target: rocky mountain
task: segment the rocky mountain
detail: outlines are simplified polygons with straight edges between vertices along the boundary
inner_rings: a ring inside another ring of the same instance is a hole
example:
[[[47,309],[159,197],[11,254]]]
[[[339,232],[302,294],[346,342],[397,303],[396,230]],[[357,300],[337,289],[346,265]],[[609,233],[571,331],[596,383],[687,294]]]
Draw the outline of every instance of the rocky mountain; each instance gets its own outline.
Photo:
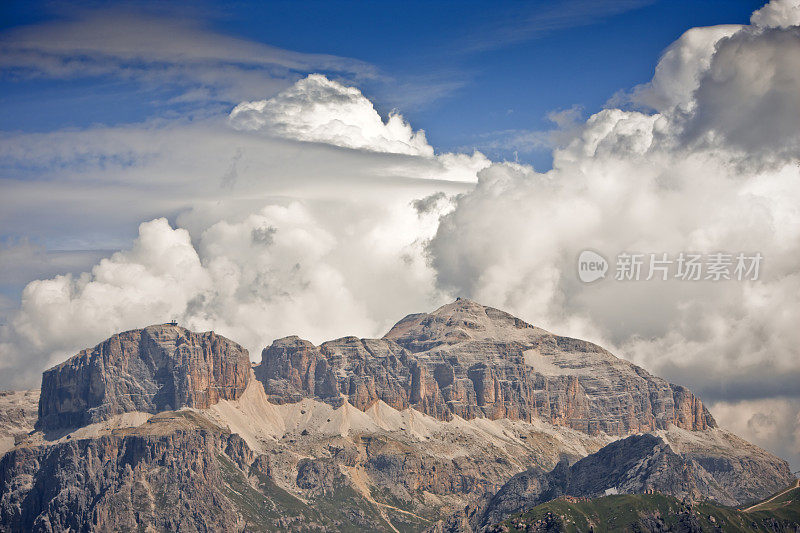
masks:
[[[610,494],[634,494],[655,493],[668,494],[678,498],[713,500],[723,504],[736,505],[736,499],[707,472],[693,461],[675,453],[663,439],[650,434],[632,436],[616,441],[570,465],[566,460],[562,461],[549,473],[536,466],[514,476],[495,494],[471,505],[453,515],[435,530],[442,531],[479,531],[488,526],[502,521],[510,516],[563,496],[593,498]]]
[[[457,416],[466,419],[485,417],[491,419],[540,420],[592,434],[625,435],[635,432],[665,429],[671,425],[691,430],[714,428],[715,422],[700,400],[685,388],[667,382],[589,342],[554,335],[500,311],[462,298],[429,314],[408,315],[381,339],[342,338],[316,346],[296,337],[281,338],[264,350],[256,374],[273,403],[295,402],[302,398],[315,398],[338,407],[344,399],[363,411],[380,400],[397,409],[413,408],[443,421]]]
[[[500,480],[507,479],[528,464],[553,464],[563,452],[578,457],[601,445],[597,439],[577,432],[510,421],[456,421],[444,423],[411,410],[399,412],[382,403],[365,413],[347,404],[335,410],[328,404],[308,400],[280,406],[269,404],[259,383],[255,379],[237,401],[222,400],[207,410],[184,409],[156,414],[129,412],[67,432],[33,432],[0,460],[0,531],[53,531],[83,524],[83,529],[104,530],[115,527],[135,529],[313,531],[419,531],[474,497],[496,489]]]
[[[215,333],[195,333],[168,323],[119,334],[44,373],[35,429],[30,408],[22,418],[12,413],[16,399],[0,404],[0,420],[23,420],[6,433],[14,435],[13,447],[0,457],[0,531],[109,530],[421,531],[431,527],[479,527],[507,513],[564,494],[596,495],[610,488],[623,492],[658,491],[737,504],[768,495],[793,480],[785,462],[719,428],[698,398],[685,389],[668,383],[590,343],[553,335],[500,311],[463,299],[428,314],[405,317],[382,339],[343,338],[315,346],[296,337],[280,339],[264,350],[261,363],[251,368],[246,350]],[[8,394],[25,404],[36,392]]]
[[[235,343],[212,332],[199,334],[171,324],[163,324],[117,334],[93,348],[84,350],[63,363],[44,372],[39,407],[38,426],[44,429],[75,427],[101,421],[125,412],[136,411],[154,413],[186,407],[207,408],[223,399],[237,399],[246,388],[250,375],[250,363],[247,350]]]
[[[691,501],[654,493],[648,494],[608,496],[595,499],[564,497],[537,506],[502,522],[486,528],[487,533],[507,533],[515,531],[536,532],[551,532],[555,531],[574,532],[591,531],[659,533],[666,532],[777,532],[794,533],[800,529],[800,488],[795,485],[760,503],[742,510],[718,505],[710,501]]]
[[[39,389],[29,391],[0,391],[0,456],[13,447],[17,439],[25,435],[32,430],[38,415],[38,409]]]

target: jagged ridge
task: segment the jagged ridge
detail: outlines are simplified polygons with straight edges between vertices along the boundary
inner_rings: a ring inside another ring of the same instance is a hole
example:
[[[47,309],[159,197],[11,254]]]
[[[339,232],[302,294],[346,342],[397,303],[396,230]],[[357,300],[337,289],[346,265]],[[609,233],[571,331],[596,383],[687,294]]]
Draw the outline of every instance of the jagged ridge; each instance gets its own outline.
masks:
[[[351,525],[387,531],[404,522],[414,531],[477,498],[467,522],[486,510],[488,500],[498,509],[522,493],[525,505],[560,494],[594,494],[610,485],[629,491],[655,490],[740,503],[767,494],[792,478],[786,463],[718,428],[698,398],[682,387],[671,385],[587,342],[552,335],[498,310],[461,299],[430,314],[409,315],[381,339],[344,338],[317,346],[295,337],[275,341],[253,372],[243,348],[213,333],[196,334],[172,325],[160,325],[120,334],[44,373],[38,430],[26,436],[14,431],[16,447],[0,459],[0,530],[8,524],[45,529],[81,525],[97,529],[118,519],[135,528],[253,529],[254,525],[281,530],[302,529],[309,520],[337,531]],[[152,505],[155,486],[184,496],[186,513],[175,518]],[[648,435],[613,443],[589,458],[611,438],[605,432],[623,434],[657,427],[659,437]],[[536,464],[512,482],[524,484],[519,490],[494,492],[513,475]],[[198,491],[197,485],[216,485],[222,490]],[[579,463],[555,462],[566,453]]]
[[[279,339],[263,351],[261,364],[256,368],[256,377],[263,383],[271,401],[278,403],[295,402],[303,398],[316,398],[338,406],[345,399],[363,411],[380,400],[397,409],[413,408],[445,421],[457,416],[467,419],[478,417],[519,419],[529,421],[537,418],[593,434],[623,435],[666,428],[671,424],[691,430],[700,430],[717,425],[700,400],[684,387],[672,385],[586,341],[553,335],[499,310],[461,298],[428,314],[413,314],[401,320],[381,339],[340,338],[317,346],[296,336]]]

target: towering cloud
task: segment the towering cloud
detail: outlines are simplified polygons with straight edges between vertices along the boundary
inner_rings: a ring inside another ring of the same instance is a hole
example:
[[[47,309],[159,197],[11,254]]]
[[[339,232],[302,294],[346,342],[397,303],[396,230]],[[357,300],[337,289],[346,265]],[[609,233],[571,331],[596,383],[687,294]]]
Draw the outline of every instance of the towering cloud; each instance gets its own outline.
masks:
[[[327,143],[342,147],[382,152],[429,156],[433,156],[433,149],[427,142],[423,131],[414,132],[399,114],[390,114],[385,123],[371,103],[358,89],[344,86],[321,75],[315,74],[302,79],[294,86],[271,99],[244,103],[235,107],[230,115],[231,124],[238,129],[263,131],[270,134],[306,141]]]
[[[752,25],[691,29],[664,52],[651,82],[631,90],[629,107],[604,109],[556,138],[564,142],[553,152],[553,169],[543,174],[517,163],[491,163],[480,154],[436,154],[422,133],[395,113],[383,118],[358,90],[320,75],[309,76],[272,98],[238,104],[228,116],[177,124],[156,124],[8,138],[0,154],[10,165],[26,161],[37,180],[8,182],[0,220],[9,227],[58,227],[64,240],[91,227],[131,227],[145,219],[131,248],[105,259],[83,274],[31,282],[23,293],[21,307],[3,329],[0,359],[4,386],[31,385],[42,368],[119,330],[177,318],[191,328],[216,330],[245,344],[256,355],[272,338],[295,333],[316,341],[347,334],[377,336],[407,312],[428,308],[458,294],[502,308],[555,332],[596,340],[654,372],[693,387],[725,426],[771,409],[779,421],[768,427],[755,422],[737,430],[800,461],[796,413],[800,404],[798,381],[800,258],[800,8],[795,1],[775,1],[753,14]],[[602,281],[583,285],[575,273],[577,256],[588,248],[613,261],[618,253],[759,252],[765,257],[758,281]],[[72,194],[71,211],[63,215],[52,209],[52,194]],[[81,191],[92,191],[95,205],[88,205]]]
[[[792,301],[800,288],[800,273],[796,261],[800,254],[800,137],[800,27],[792,25],[798,12],[796,3],[778,1],[753,14],[754,25],[692,29],[665,51],[651,83],[633,90],[633,102],[652,107],[651,113],[608,108],[590,117],[570,141],[555,151],[553,169],[543,174],[521,165],[497,164],[481,172],[475,190],[458,198],[455,211],[445,216],[428,248],[440,287],[518,312],[536,324],[599,340],[658,373],[692,386],[708,400],[726,400],[720,407],[722,422],[734,423],[733,406],[746,421],[763,410],[767,402],[751,403],[755,397],[769,397],[776,413],[798,412],[798,358],[800,308]],[[583,249],[598,250],[612,261],[621,252],[663,253],[736,251],[759,252],[766,258],[759,282],[605,281],[587,287],[575,276],[575,260]],[[795,432],[753,431],[748,432],[755,441],[784,438],[782,446],[799,462],[800,445]],[[780,423],[798,424],[791,415]]]
[[[318,341],[344,334],[379,335],[407,311],[440,304],[445,296],[438,291],[424,255],[424,242],[435,234],[439,216],[451,208],[453,195],[466,190],[489,161],[480,154],[435,154],[421,132],[414,132],[399,114],[384,121],[360,91],[314,74],[270,100],[238,106],[224,122],[213,119],[191,124],[149,124],[133,127],[18,136],[5,146],[1,156],[12,164],[35,161],[42,167],[30,166],[41,182],[37,185],[23,179],[9,184],[4,217],[8,227],[30,227],[30,212],[39,213],[52,239],[68,239],[85,225],[101,231],[154,212],[170,216],[142,223],[131,249],[116,253],[84,273],[34,281],[23,290],[20,309],[9,317],[0,346],[4,386],[34,385],[40,370],[84,346],[117,331],[174,319],[195,329],[212,329],[243,342],[255,355],[276,337],[297,333]],[[70,211],[51,210],[54,190],[71,195]],[[263,111],[249,118],[262,121],[258,129],[243,119],[247,106]],[[47,184],[50,194],[31,194]],[[54,225],[66,234],[51,231]]]
[[[787,28],[793,26],[800,26],[800,1],[796,0],[773,0],[752,14],[751,21],[752,24],[759,27],[770,27]]]

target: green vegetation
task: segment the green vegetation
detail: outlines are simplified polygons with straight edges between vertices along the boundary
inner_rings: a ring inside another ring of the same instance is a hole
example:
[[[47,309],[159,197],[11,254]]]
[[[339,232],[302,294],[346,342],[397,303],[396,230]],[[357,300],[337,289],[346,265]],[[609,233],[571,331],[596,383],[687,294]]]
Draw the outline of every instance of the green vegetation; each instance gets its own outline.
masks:
[[[658,494],[624,495],[607,496],[585,501],[571,501],[559,499],[537,506],[502,523],[501,527],[495,526],[500,531],[504,525],[510,532],[523,531],[530,527],[529,531],[597,532],[694,531],[754,532],[795,531],[800,523],[800,488],[794,487],[770,501],[766,500],[749,511],[739,510],[718,505],[707,501],[691,503],[685,503],[675,498]]]

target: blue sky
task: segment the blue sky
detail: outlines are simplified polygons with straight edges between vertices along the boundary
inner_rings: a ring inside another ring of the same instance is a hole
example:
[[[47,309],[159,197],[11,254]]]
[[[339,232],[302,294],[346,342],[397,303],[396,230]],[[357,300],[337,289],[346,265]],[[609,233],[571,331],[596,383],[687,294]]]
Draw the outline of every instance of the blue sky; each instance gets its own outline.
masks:
[[[514,136],[553,128],[547,113],[575,108],[583,117],[601,108],[614,94],[650,80],[659,53],[690,27],[732,23],[747,23],[749,14],[763,2],[738,0],[666,1],[631,0],[622,2],[435,2],[225,2],[174,6],[168,9],[147,3],[114,4],[113,12],[152,15],[168,23],[190,20],[204,31],[309,54],[328,54],[359,60],[374,68],[373,75],[338,73],[342,80],[359,86],[383,114],[397,108],[415,128],[424,128],[432,145],[439,151],[478,148],[494,159],[518,159],[543,170],[550,166],[549,147],[510,141]],[[155,83],[142,79],[141,73],[160,66],[147,64],[138,75],[75,73],[55,78],[6,70],[0,82],[0,131],[38,131],[137,122],[156,117],[173,117],[227,110],[235,103],[225,98],[176,103],[175,99],[195,83]],[[109,11],[103,3],[9,2],[0,7],[3,35],[16,28],[78,17],[85,13]],[[253,98],[270,96],[276,89],[265,87],[262,94],[252,87],[246,95]],[[288,77],[303,75],[302,69],[284,73]]]

